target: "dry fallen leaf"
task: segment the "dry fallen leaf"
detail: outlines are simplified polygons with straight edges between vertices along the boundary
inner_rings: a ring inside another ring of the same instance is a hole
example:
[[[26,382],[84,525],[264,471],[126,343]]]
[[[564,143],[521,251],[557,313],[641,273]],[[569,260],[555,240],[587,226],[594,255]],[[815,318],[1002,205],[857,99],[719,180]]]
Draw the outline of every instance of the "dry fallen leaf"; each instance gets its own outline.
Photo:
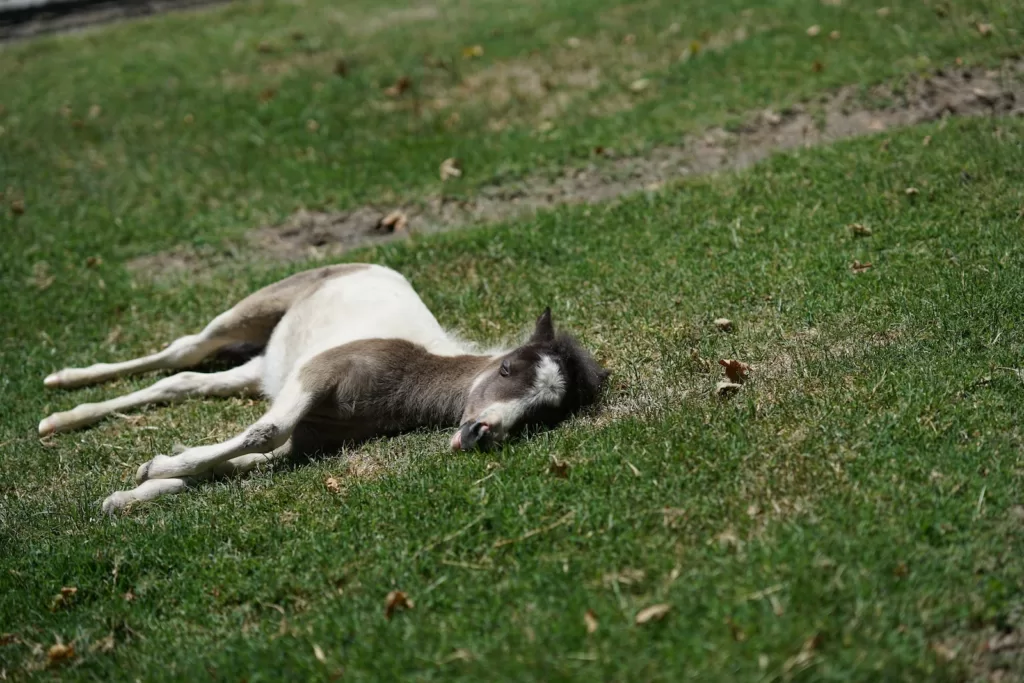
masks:
[[[903,578],[909,575],[909,569],[906,562],[899,562],[896,566],[893,571],[894,576],[898,578]]]
[[[414,602],[402,591],[395,590],[388,593],[386,598],[385,617],[390,620],[397,609],[414,609]]]
[[[873,264],[870,262],[861,263],[861,262],[855,259],[851,265],[851,270],[856,274],[863,273],[872,268]]]
[[[324,652],[318,644],[313,644],[313,652],[316,659],[322,664],[326,664],[326,657]]]
[[[257,44],[256,48],[258,52],[266,54],[272,53],[278,51],[278,47],[269,41],[262,41]]]
[[[649,622],[663,619],[673,607],[669,604],[655,604],[641,610],[636,614],[635,621],[635,625],[642,625]]]
[[[129,590],[123,594],[122,597],[126,602],[131,602],[135,600],[135,594],[130,590]]]
[[[924,146],[928,146],[932,140],[932,136],[928,135],[923,139],[922,144]]]
[[[821,29],[819,25],[812,25],[806,29],[806,34],[811,37],[814,37],[820,34]]]
[[[475,45],[471,46],[468,46],[463,49],[463,54],[464,58],[478,58],[483,56],[484,52],[484,48],[480,45]]]
[[[634,585],[642,583],[646,577],[645,571],[641,569],[630,568],[626,568],[620,571],[607,573],[602,578],[602,584],[606,587],[611,588],[617,584],[626,585]]]
[[[824,65],[820,60],[815,60],[812,65],[812,71],[816,73],[821,73],[824,69]]]
[[[18,637],[13,633],[4,633],[0,635],[0,646],[4,646],[16,641]]]
[[[442,181],[446,181],[450,178],[456,178],[462,176],[462,170],[457,159],[453,158],[448,158],[443,161],[439,167],[440,177]]]
[[[69,660],[75,657],[75,648],[73,643],[68,645],[58,642],[50,647],[47,653],[47,664],[50,666]]]
[[[629,87],[631,91],[636,92],[641,92],[647,89],[650,85],[650,80],[645,78],[641,78],[632,82]]]
[[[396,98],[400,96],[410,89],[412,85],[411,79],[407,76],[403,76],[397,81],[395,83],[384,90],[385,95],[392,98]]]
[[[341,483],[335,477],[331,476],[325,480],[325,486],[329,492],[337,494],[341,493],[342,489]]]
[[[276,95],[276,90],[273,88],[267,88],[260,92],[259,99],[260,103],[266,103],[274,99]]]
[[[568,463],[560,460],[556,457],[552,456],[548,471],[549,473],[558,478],[568,478],[570,467]]]
[[[913,187],[907,187],[904,192],[908,196],[915,196],[919,194],[919,190],[917,188]]]
[[[992,33],[993,29],[993,25],[986,23],[977,23],[976,27],[978,31],[981,36],[988,36]]]
[[[388,232],[397,233],[405,232],[407,230],[408,220],[407,216],[402,210],[394,210],[382,218],[378,225],[378,229]]]
[[[333,70],[333,73],[343,78],[348,76],[349,71],[349,66],[348,62],[344,59],[338,59],[335,63]]]
[[[712,322],[718,330],[722,332],[731,332],[733,329],[733,325],[732,321],[726,318],[722,317],[723,318],[717,318]]]
[[[726,375],[731,382],[737,383],[741,383],[745,381],[750,371],[750,366],[741,361],[730,359],[720,359],[719,363],[725,370]]]
[[[841,36],[840,31],[836,30],[832,30],[829,35],[829,38],[834,41],[839,40]]]
[[[588,609],[584,615],[584,621],[587,633],[590,634],[595,633],[599,626],[598,620],[593,610]]]
[[[16,215],[21,215],[25,213],[25,204],[23,200],[18,199],[11,201],[10,206],[11,212]]]
[[[853,223],[848,226],[853,235],[859,237],[864,237],[871,236],[872,232],[871,228],[859,223]]]

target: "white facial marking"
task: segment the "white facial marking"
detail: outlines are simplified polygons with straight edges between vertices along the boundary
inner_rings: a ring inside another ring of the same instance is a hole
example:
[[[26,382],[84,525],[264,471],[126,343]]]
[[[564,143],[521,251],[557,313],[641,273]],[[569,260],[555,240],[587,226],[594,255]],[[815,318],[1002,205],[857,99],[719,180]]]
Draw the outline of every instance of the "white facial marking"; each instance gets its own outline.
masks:
[[[476,419],[487,423],[496,436],[502,436],[509,427],[516,424],[521,417],[534,407],[541,405],[559,405],[565,393],[565,380],[556,362],[548,356],[543,356],[536,368],[536,373],[533,385],[528,393],[519,399],[494,403],[487,407]]]

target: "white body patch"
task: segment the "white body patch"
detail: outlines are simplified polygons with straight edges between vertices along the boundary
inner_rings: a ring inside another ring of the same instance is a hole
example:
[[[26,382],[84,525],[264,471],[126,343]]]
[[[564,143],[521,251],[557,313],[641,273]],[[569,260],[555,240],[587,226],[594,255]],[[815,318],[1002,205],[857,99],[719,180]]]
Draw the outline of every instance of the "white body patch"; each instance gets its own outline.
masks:
[[[394,270],[380,266],[371,266],[363,270],[327,281],[312,294],[289,309],[275,328],[267,345],[262,380],[263,391],[270,399],[277,396],[290,374],[319,353],[350,342],[369,339],[402,339],[421,345],[435,355],[452,356],[475,352],[474,346],[459,340],[444,330],[406,279]]]

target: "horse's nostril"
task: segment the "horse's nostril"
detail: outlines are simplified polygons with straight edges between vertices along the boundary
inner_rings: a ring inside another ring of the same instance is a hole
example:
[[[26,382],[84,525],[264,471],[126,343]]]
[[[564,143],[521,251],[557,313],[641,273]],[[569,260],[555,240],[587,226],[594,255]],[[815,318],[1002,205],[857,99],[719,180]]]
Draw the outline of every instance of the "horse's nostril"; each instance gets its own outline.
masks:
[[[477,422],[472,428],[473,434],[478,437],[489,432],[490,428],[488,424],[484,422]]]

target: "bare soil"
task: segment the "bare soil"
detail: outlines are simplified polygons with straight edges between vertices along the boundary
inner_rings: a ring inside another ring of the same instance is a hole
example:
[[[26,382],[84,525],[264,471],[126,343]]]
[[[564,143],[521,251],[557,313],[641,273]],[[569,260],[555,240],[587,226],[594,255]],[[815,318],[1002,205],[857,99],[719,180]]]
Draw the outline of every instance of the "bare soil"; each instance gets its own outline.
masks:
[[[1024,60],[1014,60],[995,70],[953,68],[910,79],[898,89],[888,85],[871,88],[867,93],[851,85],[823,97],[819,102],[803,104],[778,112],[767,110],[750,115],[739,129],[711,128],[701,135],[687,137],[678,145],[656,147],[644,156],[617,158],[606,150],[595,150],[593,161],[581,168],[566,169],[559,177],[529,177],[513,182],[482,187],[472,198],[455,200],[439,195],[397,206],[365,206],[342,212],[298,212],[282,224],[255,228],[240,242],[222,250],[199,251],[183,247],[135,259],[127,265],[139,277],[154,279],[201,272],[226,262],[263,260],[285,262],[334,256],[356,247],[386,242],[417,233],[430,233],[501,221],[560,205],[611,201],[635,192],[656,190],[668,183],[690,176],[746,168],[778,151],[829,143],[848,138],[879,133],[895,128],[960,116],[993,116],[1024,115]],[[386,225],[385,217],[398,209],[408,218],[405,226]],[[880,109],[867,106],[870,101],[889,103]]]

